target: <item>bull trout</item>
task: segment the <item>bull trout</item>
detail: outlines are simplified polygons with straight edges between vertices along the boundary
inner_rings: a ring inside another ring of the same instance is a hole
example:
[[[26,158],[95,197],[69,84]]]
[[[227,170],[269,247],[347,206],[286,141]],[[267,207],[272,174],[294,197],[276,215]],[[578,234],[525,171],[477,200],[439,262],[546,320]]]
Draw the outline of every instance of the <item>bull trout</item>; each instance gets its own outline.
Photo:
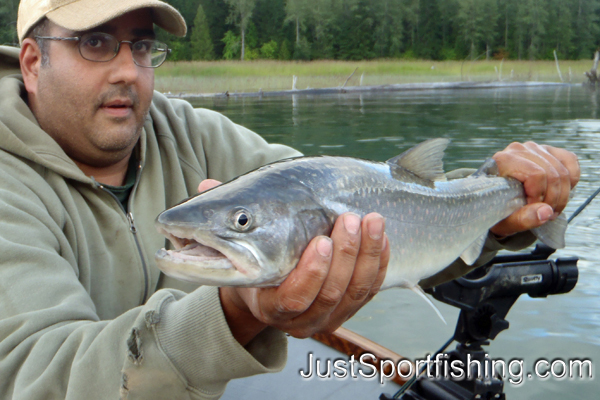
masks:
[[[526,203],[523,186],[515,179],[498,177],[495,162],[490,159],[474,174],[464,179],[446,180],[442,159],[449,140],[432,138],[383,163],[352,158],[324,156],[289,159],[264,166],[217,187],[192,197],[160,214],[156,221],[157,229],[171,241],[175,250],[159,250],[156,255],[157,265],[166,275],[204,285],[258,287],[276,286],[281,283],[295,266],[310,240],[318,235],[329,235],[338,216],[349,211],[363,216],[372,211],[384,215],[391,254],[386,276],[382,288],[399,287],[409,288],[421,294],[418,282],[444,269],[459,257],[470,266],[479,257],[490,228]],[[564,247],[565,220],[560,218],[533,231],[544,243],[554,248]]]

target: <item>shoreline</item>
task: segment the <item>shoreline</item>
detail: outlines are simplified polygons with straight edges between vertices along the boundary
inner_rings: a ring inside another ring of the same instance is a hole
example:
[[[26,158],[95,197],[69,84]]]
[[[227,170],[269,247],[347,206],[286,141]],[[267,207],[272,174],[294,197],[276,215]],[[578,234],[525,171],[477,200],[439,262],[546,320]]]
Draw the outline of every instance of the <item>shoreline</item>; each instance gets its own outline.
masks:
[[[555,86],[579,86],[579,84],[560,82],[520,81],[509,82],[495,81],[460,81],[458,82],[406,83],[400,84],[392,84],[365,86],[346,86],[322,88],[313,88],[269,91],[245,92],[236,92],[230,93],[229,91],[217,93],[175,93],[167,92],[163,94],[169,98],[176,98],[189,99],[201,98],[256,97],[269,97],[303,95],[316,95],[383,92],[423,90],[434,90],[475,89],[505,88],[514,87],[532,87]]]

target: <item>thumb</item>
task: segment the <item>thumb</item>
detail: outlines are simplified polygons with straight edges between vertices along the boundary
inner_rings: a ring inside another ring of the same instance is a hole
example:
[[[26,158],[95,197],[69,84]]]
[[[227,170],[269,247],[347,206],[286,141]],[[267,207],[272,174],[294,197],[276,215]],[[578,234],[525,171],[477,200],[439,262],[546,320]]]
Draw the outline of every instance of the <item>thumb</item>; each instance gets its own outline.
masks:
[[[516,211],[508,217],[500,222],[490,229],[491,232],[498,236],[502,237],[536,228],[550,220],[554,213],[554,210],[547,203],[534,203],[524,206]]]
[[[205,191],[213,188],[221,184],[221,182],[213,179],[208,179],[201,181],[201,182],[198,187],[198,192],[201,193]]]

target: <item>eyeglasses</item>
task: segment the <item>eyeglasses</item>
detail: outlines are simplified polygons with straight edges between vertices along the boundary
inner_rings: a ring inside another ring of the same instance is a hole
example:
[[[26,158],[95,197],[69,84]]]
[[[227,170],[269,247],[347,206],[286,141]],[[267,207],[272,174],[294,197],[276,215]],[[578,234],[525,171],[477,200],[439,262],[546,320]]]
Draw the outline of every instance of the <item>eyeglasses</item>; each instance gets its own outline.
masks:
[[[122,43],[127,43],[130,45],[134,63],[141,67],[156,68],[163,64],[167,56],[171,51],[165,43],[151,39],[143,39],[135,41],[119,41],[113,36],[109,34],[96,32],[87,33],[79,37],[63,37],[35,36],[36,39],[70,41],[78,41],[78,48],[81,55],[84,59],[95,62],[107,62],[116,57],[120,49]]]

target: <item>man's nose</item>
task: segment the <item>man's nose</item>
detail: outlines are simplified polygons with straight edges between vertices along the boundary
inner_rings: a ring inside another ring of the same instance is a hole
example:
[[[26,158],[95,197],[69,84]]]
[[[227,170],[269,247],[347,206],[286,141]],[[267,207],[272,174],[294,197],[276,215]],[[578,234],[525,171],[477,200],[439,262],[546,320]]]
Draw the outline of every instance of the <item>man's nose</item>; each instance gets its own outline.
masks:
[[[139,74],[138,66],[134,62],[132,50],[132,43],[124,41],[125,42],[121,42],[119,50],[116,56],[112,61],[115,66],[113,74],[111,76],[111,83],[116,83],[120,82],[131,83],[135,81]]]

